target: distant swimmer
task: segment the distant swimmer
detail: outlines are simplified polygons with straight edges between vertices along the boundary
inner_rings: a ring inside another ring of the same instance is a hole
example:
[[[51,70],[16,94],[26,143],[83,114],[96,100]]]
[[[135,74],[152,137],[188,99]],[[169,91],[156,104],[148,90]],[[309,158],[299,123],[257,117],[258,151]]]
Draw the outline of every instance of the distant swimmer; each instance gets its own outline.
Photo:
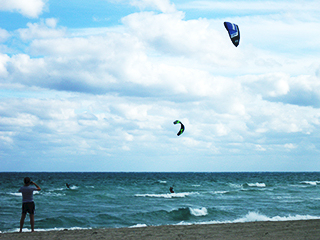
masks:
[[[70,188],[70,186],[67,182],[66,184],[67,188],[71,189]]]
[[[169,193],[174,193],[173,187],[170,187],[169,191],[171,192]]]

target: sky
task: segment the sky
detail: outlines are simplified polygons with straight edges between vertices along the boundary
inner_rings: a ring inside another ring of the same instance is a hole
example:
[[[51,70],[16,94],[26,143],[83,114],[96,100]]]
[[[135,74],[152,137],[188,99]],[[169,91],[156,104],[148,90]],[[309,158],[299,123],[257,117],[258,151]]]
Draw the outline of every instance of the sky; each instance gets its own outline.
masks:
[[[209,1],[187,0],[28,0],[0,0],[0,172],[15,171],[69,172],[74,171],[131,172],[219,172],[257,171],[320,171],[320,2],[316,0],[216,0]],[[237,48],[233,45],[223,24],[224,20],[238,24],[240,31],[240,43]],[[185,126],[185,132],[181,136],[176,135],[180,127],[172,123],[179,119]]]

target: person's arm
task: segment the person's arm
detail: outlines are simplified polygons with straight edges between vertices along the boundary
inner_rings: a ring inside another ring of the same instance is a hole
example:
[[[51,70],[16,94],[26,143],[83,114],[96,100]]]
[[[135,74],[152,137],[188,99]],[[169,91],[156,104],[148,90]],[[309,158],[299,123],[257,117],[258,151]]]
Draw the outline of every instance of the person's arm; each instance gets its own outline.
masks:
[[[29,183],[35,185],[38,191],[42,190],[41,189],[36,183],[33,182]]]

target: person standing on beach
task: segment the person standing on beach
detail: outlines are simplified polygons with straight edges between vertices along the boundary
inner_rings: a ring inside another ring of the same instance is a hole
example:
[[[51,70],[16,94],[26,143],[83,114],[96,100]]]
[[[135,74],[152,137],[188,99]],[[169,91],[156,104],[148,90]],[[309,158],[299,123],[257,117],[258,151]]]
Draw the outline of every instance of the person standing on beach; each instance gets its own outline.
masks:
[[[22,230],[27,213],[28,211],[30,218],[31,231],[34,232],[34,218],[35,206],[33,198],[33,192],[36,191],[40,191],[41,189],[37,184],[31,181],[29,177],[25,177],[24,180],[24,186],[22,186],[19,190],[22,194],[22,201],[23,199],[22,208],[22,213],[20,221],[20,232],[21,234]],[[30,185],[34,185],[35,186],[30,186]]]

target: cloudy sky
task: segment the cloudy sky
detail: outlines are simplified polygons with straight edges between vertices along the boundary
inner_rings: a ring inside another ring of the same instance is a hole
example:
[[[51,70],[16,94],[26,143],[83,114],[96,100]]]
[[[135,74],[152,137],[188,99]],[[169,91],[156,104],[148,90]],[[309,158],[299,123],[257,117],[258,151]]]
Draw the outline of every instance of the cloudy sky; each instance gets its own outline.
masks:
[[[316,0],[260,0],[214,0],[210,1],[174,0],[28,0],[0,0],[0,171],[207,171],[211,172],[228,171],[320,171],[320,2]],[[239,47],[234,47],[223,25],[224,21],[237,23],[240,28],[241,38]],[[177,118],[184,123],[186,130],[180,137],[176,136],[180,126],[172,124]]]

